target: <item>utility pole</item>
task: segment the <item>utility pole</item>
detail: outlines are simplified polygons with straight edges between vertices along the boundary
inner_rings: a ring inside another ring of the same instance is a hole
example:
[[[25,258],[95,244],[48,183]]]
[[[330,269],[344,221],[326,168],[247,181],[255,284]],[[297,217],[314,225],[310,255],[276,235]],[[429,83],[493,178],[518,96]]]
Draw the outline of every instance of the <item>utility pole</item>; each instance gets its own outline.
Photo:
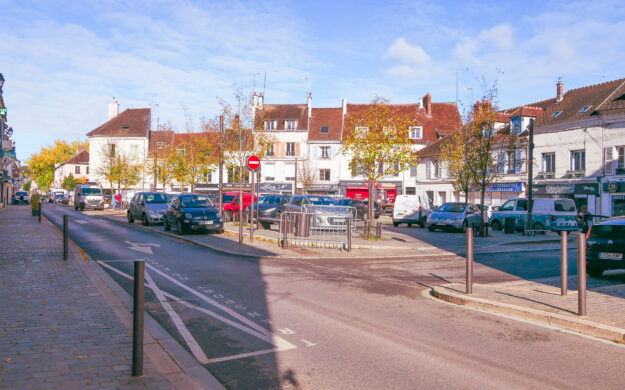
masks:
[[[239,115],[235,115],[235,126],[237,127],[239,134],[239,161],[240,165],[239,170],[239,235],[238,242],[241,244],[243,241],[243,191],[242,187],[244,170],[243,169],[243,137],[241,127],[239,121]]]
[[[224,126],[224,119],[223,115],[220,116],[219,127],[219,170],[218,175],[219,179],[219,211],[223,219],[223,160]]]
[[[528,158],[528,208],[528,229],[532,229],[533,194],[533,164],[534,134],[534,118],[530,118],[529,133]]]
[[[293,193],[294,195],[297,194],[297,189],[298,175],[297,171],[298,165],[298,159],[296,156],[295,160],[294,169],[294,186]]]

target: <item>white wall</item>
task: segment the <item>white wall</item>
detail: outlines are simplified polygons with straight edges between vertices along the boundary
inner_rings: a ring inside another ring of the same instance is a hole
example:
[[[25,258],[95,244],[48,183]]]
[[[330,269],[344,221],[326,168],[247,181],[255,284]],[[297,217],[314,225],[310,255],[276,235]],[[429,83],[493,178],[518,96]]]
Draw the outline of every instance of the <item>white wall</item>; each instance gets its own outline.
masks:
[[[98,171],[102,169],[104,160],[104,152],[109,144],[116,144],[116,150],[125,155],[134,159],[137,164],[144,164],[146,160],[148,145],[148,137],[89,137],[89,152],[90,158],[89,162],[90,168],[90,177],[91,181],[97,182],[104,188],[109,188],[110,185]],[[132,188],[137,190],[149,188],[152,181],[151,177],[145,176]]]

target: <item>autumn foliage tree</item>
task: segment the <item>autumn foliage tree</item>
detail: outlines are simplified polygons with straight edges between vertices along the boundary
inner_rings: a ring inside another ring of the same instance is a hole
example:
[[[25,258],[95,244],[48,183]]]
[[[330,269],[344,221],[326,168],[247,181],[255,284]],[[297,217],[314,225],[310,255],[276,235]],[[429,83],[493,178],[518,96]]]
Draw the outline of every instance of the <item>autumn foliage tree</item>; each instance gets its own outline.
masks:
[[[88,149],[88,143],[76,141],[69,143],[63,140],[55,140],[52,145],[41,148],[40,152],[32,155],[26,162],[30,168],[33,179],[42,191],[46,191],[50,186],[54,179],[55,164],[60,164],[77,154],[80,148]]]
[[[475,186],[474,176],[472,170],[470,156],[472,146],[470,137],[471,133],[468,127],[463,127],[441,141],[441,161],[447,165],[448,172],[455,190],[465,194],[465,203],[468,203],[469,194]]]
[[[367,180],[370,197],[377,182],[386,175],[395,175],[404,170],[415,163],[418,156],[409,139],[409,128],[415,125],[413,118],[401,113],[392,106],[388,100],[378,97],[368,105],[349,114],[345,123],[345,132],[341,153],[351,158],[349,165],[353,172],[359,175],[363,175]],[[369,207],[369,220],[374,220],[374,207]],[[373,204],[374,199],[370,199],[370,204]]]

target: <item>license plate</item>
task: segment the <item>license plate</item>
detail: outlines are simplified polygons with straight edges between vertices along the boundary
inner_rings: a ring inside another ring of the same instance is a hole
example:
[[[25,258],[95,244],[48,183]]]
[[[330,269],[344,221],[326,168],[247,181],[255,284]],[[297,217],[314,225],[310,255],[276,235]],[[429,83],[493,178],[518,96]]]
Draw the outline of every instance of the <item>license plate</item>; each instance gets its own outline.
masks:
[[[199,224],[202,225],[208,225],[213,224],[213,221],[200,221]]]
[[[601,252],[599,253],[599,257],[600,259],[611,260],[621,260],[623,255],[622,253],[612,253]]]

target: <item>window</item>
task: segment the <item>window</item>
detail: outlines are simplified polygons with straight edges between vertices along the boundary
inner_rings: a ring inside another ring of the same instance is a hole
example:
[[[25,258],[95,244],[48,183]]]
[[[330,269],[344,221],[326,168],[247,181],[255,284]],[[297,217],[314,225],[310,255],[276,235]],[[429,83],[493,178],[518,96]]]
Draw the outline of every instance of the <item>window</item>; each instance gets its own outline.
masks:
[[[206,183],[211,183],[212,181],[212,172],[208,172],[203,175],[203,181]]]
[[[430,160],[426,165],[426,177],[429,179],[435,179],[439,178],[439,172],[440,174],[439,167],[439,162],[436,160]]]
[[[515,202],[514,200],[508,200],[502,207],[501,205],[500,211],[513,211],[514,206]]]
[[[521,117],[514,117],[516,118],[512,118],[510,122],[510,133],[513,134],[520,134],[521,132]]]
[[[265,121],[264,122],[264,130],[276,130],[277,128],[277,121],[275,120],[267,120]]]
[[[410,169],[410,177],[416,177],[417,175],[417,166],[411,166]]]
[[[416,188],[414,187],[406,187],[405,190],[405,194],[408,195],[416,195]]]
[[[423,127],[421,126],[413,126],[409,128],[409,139],[422,139],[422,133]]]
[[[320,158],[323,159],[329,159],[330,157],[330,146],[320,146]]]
[[[89,166],[87,166],[86,169],[86,174],[89,174]]]
[[[385,135],[392,139],[396,138],[396,134],[395,129],[394,127],[388,127],[386,126],[382,128]]]
[[[293,142],[290,142],[286,143],[286,156],[291,156],[289,157],[295,156],[295,143]]]
[[[542,156],[542,172],[545,173],[554,173],[555,171],[555,153],[543,153]]]
[[[274,144],[273,144],[269,146],[266,151],[266,155],[270,157],[274,156]]]
[[[618,156],[616,172],[618,174],[625,174],[625,146],[619,146],[621,147],[617,147],[617,152]]]
[[[517,173],[521,173],[522,167],[522,150],[515,150],[506,152],[507,162],[507,168],[506,172],[509,174]]]
[[[591,108],[591,105],[589,105],[582,107],[579,111],[579,113],[583,113],[587,111]]]
[[[131,144],[130,147],[130,157],[133,158],[138,158],[139,152],[138,153],[139,147],[139,145],[135,144]]]
[[[507,168],[506,172],[509,173],[507,174],[514,173],[515,161],[515,152],[513,151],[508,151],[507,154]]]
[[[329,133],[330,131],[330,126],[321,126],[320,129],[320,133]]]
[[[156,142],[156,146],[158,150],[162,150],[163,148],[163,142]]]
[[[555,118],[559,116],[562,112],[563,111],[558,111],[554,113],[551,116],[551,118]]]
[[[585,169],[585,151],[583,150],[578,150],[576,151],[571,151],[571,155],[570,168],[571,171],[584,171]]]
[[[108,152],[109,156],[115,156],[116,152],[116,145],[114,144],[108,144]]]
[[[518,201],[517,199],[516,211],[527,211],[528,209],[528,201],[524,199],[519,199]]]
[[[355,130],[355,134],[356,138],[366,138],[368,134],[368,127],[364,127],[360,126],[362,127],[356,127]]]
[[[80,167],[81,166],[77,165],[75,167],[75,174],[80,174]]]
[[[178,156],[181,156],[185,155],[185,149],[183,148],[180,148],[176,149],[176,152]]]
[[[319,172],[319,180],[322,181],[329,181],[330,179],[330,169],[320,169]]]
[[[285,130],[296,130],[298,121],[296,120],[285,120],[284,125]]]

